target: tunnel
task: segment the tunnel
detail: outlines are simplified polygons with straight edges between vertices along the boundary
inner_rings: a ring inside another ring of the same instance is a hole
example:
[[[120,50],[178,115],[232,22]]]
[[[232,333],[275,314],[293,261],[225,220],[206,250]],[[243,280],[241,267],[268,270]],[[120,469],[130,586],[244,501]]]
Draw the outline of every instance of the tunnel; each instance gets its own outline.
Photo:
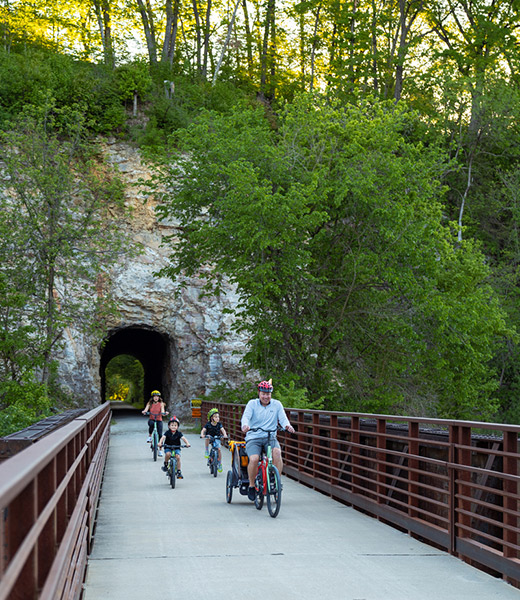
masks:
[[[133,356],[142,364],[144,372],[144,391],[143,406],[150,396],[150,392],[156,389],[160,390],[165,401],[168,405],[171,386],[171,356],[168,336],[157,331],[152,328],[143,326],[132,326],[114,330],[107,335],[100,349],[101,358],[100,362],[101,396],[104,400],[106,389],[106,368],[109,362],[115,357],[122,354]]]

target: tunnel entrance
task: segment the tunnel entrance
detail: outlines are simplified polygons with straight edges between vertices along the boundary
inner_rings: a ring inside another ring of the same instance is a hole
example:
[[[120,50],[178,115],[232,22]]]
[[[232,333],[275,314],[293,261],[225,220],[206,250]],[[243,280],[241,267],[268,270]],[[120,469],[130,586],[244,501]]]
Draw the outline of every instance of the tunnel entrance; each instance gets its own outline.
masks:
[[[171,371],[169,342],[167,336],[147,327],[134,326],[115,330],[109,333],[100,350],[101,358],[100,362],[101,396],[105,400],[106,392],[106,367],[113,358],[120,355],[129,355],[135,357],[141,364],[144,370],[144,394],[142,401],[143,407],[150,396],[150,392],[155,389],[160,390],[166,403],[169,403],[171,386],[170,375]]]

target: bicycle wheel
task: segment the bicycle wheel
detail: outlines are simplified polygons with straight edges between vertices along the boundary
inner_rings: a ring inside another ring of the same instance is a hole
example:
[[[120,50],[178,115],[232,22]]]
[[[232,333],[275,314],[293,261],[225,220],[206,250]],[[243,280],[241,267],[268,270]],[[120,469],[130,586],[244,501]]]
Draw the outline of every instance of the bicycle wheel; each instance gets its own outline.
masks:
[[[255,499],[254,503],[257,510],[261,510],[263,506],[264,500],[264,493],[263,486],[261,480],[261,475],[258,475],[255,482],[255,486],[256,492]]]
[[[152,442],[153,460],[157,462],[158,448],[158,436],[157,431],[154,430],[153,435]]]
[[[176,461],[172,458],[170,458],[169,465],[168,470],[169,468],[169,474],[170,484],[173,490],[174,487],[175,489],[176,477]]]
[[[277,468],[273,465],[268,468],[267,475],[268,481],[267,488],[267,506],[270,516],[274,518],[278,515],[280,509],[282,492],[280,476]]]
[[[231,470],[229,470],[227,474],[226,483],[226,499],[227,503],[231,503],[233,492],[233,487],[232,483],[233,479],[233,474]]]
[[[214,477],[217,477],[218,469],[218,454],[216,450],[212,450],[212,473]]]

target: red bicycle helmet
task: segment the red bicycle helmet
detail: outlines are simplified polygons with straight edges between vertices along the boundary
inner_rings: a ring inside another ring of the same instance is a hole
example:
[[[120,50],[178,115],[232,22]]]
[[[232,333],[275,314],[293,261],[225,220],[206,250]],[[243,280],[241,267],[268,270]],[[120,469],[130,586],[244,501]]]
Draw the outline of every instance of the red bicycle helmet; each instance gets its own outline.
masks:
[[[177,422],[178,425],[180,425],[180,422],[178,418],[175,415],[170,418],[169,423],[173,422]]]
[[[263,381],[258,384],[258,391],[261,392],[272,393],[274,389],[272,385],[271,380],[267,381]]]

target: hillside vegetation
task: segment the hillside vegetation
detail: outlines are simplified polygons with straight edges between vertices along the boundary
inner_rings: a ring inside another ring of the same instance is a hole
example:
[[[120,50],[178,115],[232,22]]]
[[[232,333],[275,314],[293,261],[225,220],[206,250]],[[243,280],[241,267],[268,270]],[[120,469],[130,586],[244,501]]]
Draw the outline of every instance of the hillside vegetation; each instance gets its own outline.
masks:
[[[172,248],[172,265],[160,274],[174,279],[185,274],[206,273],[207,293],[218,293],[222,275],[235,283],[242,299],[236,324],[250,339],[243,363],[276,380],[278,397],[288,404],[349,411],[395,413],[520,423],[519,304],[520,217],[518,8],[515,2],[405,0],[401,2],[222,2],[198,0],[191,3],[120,0],[56,1],[50,9],[41,0],[0,2],[0,114],[2,174],[0,192],[0,388],[0,431],[77,401],[59,390],[54,357],[68,322],[102,336],[105,317],[116,309],[108,297],[93,304],[91,292],[128,242],[108,235],[106,214],[126,219],[120,182],[95,145],[105,135],[135,143],[157,169],[149,191],[160,199],[157,217],[181,220],[181,242]],[[108,389],[139,390],[135,365],[128,364],[128,381],[117,371]],[[224,399],[245,400],[251,392],[223,386],[212,394]]]

